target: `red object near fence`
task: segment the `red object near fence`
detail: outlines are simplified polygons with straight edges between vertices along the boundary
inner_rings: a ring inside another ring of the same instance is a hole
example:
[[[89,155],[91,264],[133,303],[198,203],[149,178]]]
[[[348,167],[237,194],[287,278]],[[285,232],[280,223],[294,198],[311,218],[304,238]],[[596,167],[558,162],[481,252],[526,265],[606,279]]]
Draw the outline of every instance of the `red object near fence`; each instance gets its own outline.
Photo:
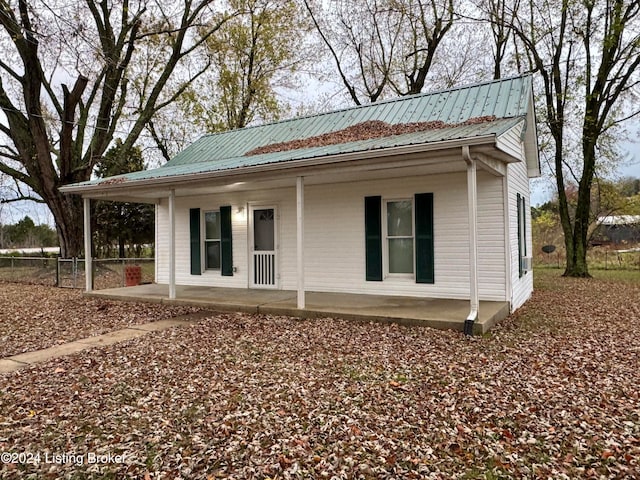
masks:
[[[138,286],[141,282],[141,278],[142,274],[141,270],[141,266],[137,265],[129,265],[125,267],[125,284],[127,287],[132,286]]]

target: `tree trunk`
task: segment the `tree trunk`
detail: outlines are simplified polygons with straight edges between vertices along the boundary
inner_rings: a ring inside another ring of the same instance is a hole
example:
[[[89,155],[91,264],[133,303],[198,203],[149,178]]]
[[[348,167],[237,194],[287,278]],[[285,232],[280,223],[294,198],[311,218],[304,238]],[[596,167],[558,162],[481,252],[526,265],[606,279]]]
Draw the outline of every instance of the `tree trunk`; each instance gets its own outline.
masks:
[[[572,263],[567,262],[567,266],[564,275],[574,277],[590,277],[587,264],[588,231],[590,208],[590,186],[585,188],[581,186],[579,190],[578,199],[574,221],[574,230],[572,238],[573,248]]]
[[[591,188],[595,172],[595,144],[594,137],[588,134],[585,126],[585,131],[583,131],[583,173],[580,180],[574,221],[573,234],[571,239],[573,248],[571,260],[570,264],[568,255],[566,269],[564,275],[566,276],[587,278],[591,277],[588,270],[587,260],[588,238],[588,231],[590,223],[591,205]],[[589,126],[590,118],[586,118],[585,125]]]
[[[588,245],[586,237],[576,232],[568,236],[565,235],[565,244],[567,251],[566,267],[563,276],[587,278],[591,277],[588,271],[586,255]]]
[[[58,192],[56,196],[50,196],[45,199],[53,215],[55,221],[60,247],[60,255],[64,258],[82,257],[84,244],[83,225],[84,225],[83,204],[81,197],[74,195],[64,195]]]

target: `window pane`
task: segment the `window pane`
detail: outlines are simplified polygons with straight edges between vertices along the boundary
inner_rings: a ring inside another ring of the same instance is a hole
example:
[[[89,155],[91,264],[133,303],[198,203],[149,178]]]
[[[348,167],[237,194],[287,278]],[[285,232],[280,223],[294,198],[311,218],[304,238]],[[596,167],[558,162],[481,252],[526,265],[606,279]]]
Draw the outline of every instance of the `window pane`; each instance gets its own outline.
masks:
[[[413,273],[413,239],[399,238],[394,239],[390,238],[389,240],[389,273]]]
[[[205,212],[205,219],[206,239],[221,239],[220,230],[220,216],[219,212]]]
[[[275,250],[274,243],[274,209],[266,209],[262,210],[254,210],[254,251],[271,251]]]
[[[220,241],[207,241],[205,245],[206,251],[206,269],[220,269],[221,264],[220,245]]]
[[[396,201],[387,203],[387,220],[388,236],[412,236],[412,201]]]

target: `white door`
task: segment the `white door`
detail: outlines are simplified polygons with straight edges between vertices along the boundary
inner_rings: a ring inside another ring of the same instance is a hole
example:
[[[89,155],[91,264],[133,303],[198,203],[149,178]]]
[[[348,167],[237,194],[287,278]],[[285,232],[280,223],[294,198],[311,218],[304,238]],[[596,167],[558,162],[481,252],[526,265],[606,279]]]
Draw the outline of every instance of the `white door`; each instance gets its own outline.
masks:
[[[277,273],[276,248],[275,208],[269,207],[270,208],[254,207],[251,213],[252,229],[252,233],[250,237],[251,245],[251,286],[257,288],[276,288]]]

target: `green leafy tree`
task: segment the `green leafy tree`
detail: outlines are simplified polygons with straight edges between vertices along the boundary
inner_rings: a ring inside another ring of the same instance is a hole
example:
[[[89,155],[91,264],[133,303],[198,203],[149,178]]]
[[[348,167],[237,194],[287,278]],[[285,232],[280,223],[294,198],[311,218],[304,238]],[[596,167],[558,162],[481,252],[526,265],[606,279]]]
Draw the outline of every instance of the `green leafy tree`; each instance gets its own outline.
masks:
[[[168,160],[204,132],[212,132],[241,128],[253,122],[278,120],[290,107],[283,100],[283,92],[296,88],[299,74],[303,71],[313,55],[306,38],[310,28],[296,0],[228,0],[228,9],[238,13],[219,29],[215,36],[211,36],[203,46],[211,67],[190,86],[180,97],[179,101],[157,114],[147,127],[164,159]],[[174,122],[177,116],[184,118],[185,122]]]
[[[620,214],[629,215],[640,215],[640,178],[626,177],[619,180],[616,185],[620,195],[623,197],[623,205],[620,211]]]
[[[96,254],[103,256],[108,256],[114,243],[118,246],[118,256],[122,258],[127,256],[127,245],[134,247],[136,256],[140,255],[141,245],[153,243],[154,239],[155,210],[153,205],[125,202],[95,201],[92,217],[94,221],[92,228],[95,236],[96,246]],[[114,145],[97,165],[96,174],[100,178],[142,170],[146,168],[140,147],[133,147],[127,157],[122,154],[123,144],[122,139],[117,139]]]
[[[637,194],[627,198],[627,203],[626,207],[625,212],[630,215],[640,215],[640,194]]]
[[[35,224],[29,216],[25,216],[24,218],[10,228],[10,236],[11,242],[14,247],[30,247],[33,243],[33,231],[35,227]]]
[[[631,197],[635,195],[640,194],[640,178],[626,177],[619,180],[618,185],[620,190],[620,194],[626,197]]]
[[[37,240],[37,243],[36,247],[44,248],[49,247],[55,247],[59,246],[58,241],[56,230],[45,224],[35,225],[34,234]]]
[[[25,216],[15,224],[11,225],[4,225],[0,226],[2,233],[2,240],[0,244],[3,248],[9,247],[14,248],[40,248],[57,246],[57,239],[55,230],[46,224],[36,225],[31,216]]]
[[[210,76],[205,76],[197,83],[204,88],[197,91],[193,87],[184,100],[184,105],[204,128],[211,132],[241,128],[256,120],[268,121],[277,120],[286,107],[279,99],[275,91],[277,87],[290,85],[289,81],[305,58],[303,45],[305,29],[304,18],[296,1],[292,0],[230,0],[231,8],[242,13],[226,23],[215,36],[209,37],[205,45],[214,67]],[[202,91],[211,93],[203,96]]]

